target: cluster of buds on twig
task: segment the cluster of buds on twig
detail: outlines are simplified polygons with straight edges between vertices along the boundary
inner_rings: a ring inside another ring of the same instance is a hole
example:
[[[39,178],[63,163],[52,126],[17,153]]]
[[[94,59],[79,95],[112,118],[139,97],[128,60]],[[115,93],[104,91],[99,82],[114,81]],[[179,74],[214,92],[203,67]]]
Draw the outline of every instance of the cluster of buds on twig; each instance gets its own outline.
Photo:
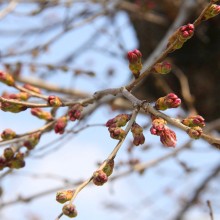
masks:
[[[15,153],[12,148],[6,148],[5,150],[4,148],[3,156],[0,156],[0,170],[5,169],[3,168],[8,167],[12,169],[16,169],[23,168],[25,166],[24,155],[23,153],[19,152]]]
[[[186,24],[188,25],[181,26],[169,39],[168,44],[168,48],[171,44],[172,46],[172,50],[180,49],[186,41],[192,37],[194,33],[194,25],[192,24]]]
[[[2,102],[0,106],[1,110],[5,112],[18,113],[22,111],[24,111],[28,108],[27,107],[21,104],[10,103],[6,102]]]
[[[31,110],[31,114],[35,116],[40,119],[46,120],[48,121],[53,119],[53,118],[50,112],[45,111],[40,108],[32,108]]]
[[[179,107],[181,103],[181,99],[179,98],[178,97],[178,96],[173,93],[169,93],[169,94],[165,96],[158,99],[155,104],[155,108],[158,110],[165,110],[169,108],[175,108]]]
[[[67,117],[64,116],[58,119],[57,120],[54,126],[54,129],[55,133],[63,134],[65,130],[65,128],[67,125]]]
[[[6,129],[2,132],[1,136],[2,140],[10,140],[16,137],[16,133],[12,130],[10,129]]]
[[[163,61],[165,62],[157,63],[154,65],[154,70],[158,73],[162,74],[166,74],[170,72],[171,70],[171,64],[169,62]]]
[[[110,135],[113,139],[122,140],[125,136],[125,132],[121,127],[125,126],[129,120],[130,120],[131,116],[130,114],[120,114],[118,115],[114,118],[107,121],[106,126],[106,128],[107,126],[110,133]]]
[[[9,86],[14,86],[15,84],[14,78],[8,73],[4,72],[0,70],[0,82],[1,82]]]
[[[131,131],[134,139],[133,140],[133,144],[136,146],[143,144],[144,144],[145,140],[145,138],[143,134],[143,129],[140,125],[135,122],[134,122],[131,128]]]
[[[29,150],[31,150],[35,148],[35,147],[39,142],[41,135],[41,133],[39,132],[31,134],[30,134],[27,139],[27,140],[24,141],[23,145]]]
[[[175,147],[177,140],[175,132],[170,129],[166,126],[167,122],[163,119],[162,118],[152,117],[152,127],[150,129],[151,134],[155,135],[160,136],[160,140],[163,145],[169,147]]]
[[[50,95],[47,100],[49,105],[53,107],[60,107],[62,104],[62,102],[59,97],[52,95]]]
[[[182,120],[182,124],[186,125],[186,126],[190,127],[187,132],[190,137],[196,139],[198,139],[201,135],[203,131],[202,130],[202,129],[205,125],[205,121],[203,117],[199,115],[195,115],[197,116],[190,116]]]
[[[136,80],[139,77],[141,69],[142,69],[142,60],[141,62],[142,55],[140,51],[136,49],[132,51],[130,51],[127,53],[127,57],[129,61],[129,68],[133,74]]]
[[[203,20],[207,20],[218,15],[219,13],[220,15],[220,5],[214,4],[212,4],[206,11],[203,17]]]
[[[72,122],[73,121],[80,119],[82,111],[83,111],[83,106],[80,104],[74,104],[70,109],[68,113],[69,118]]]

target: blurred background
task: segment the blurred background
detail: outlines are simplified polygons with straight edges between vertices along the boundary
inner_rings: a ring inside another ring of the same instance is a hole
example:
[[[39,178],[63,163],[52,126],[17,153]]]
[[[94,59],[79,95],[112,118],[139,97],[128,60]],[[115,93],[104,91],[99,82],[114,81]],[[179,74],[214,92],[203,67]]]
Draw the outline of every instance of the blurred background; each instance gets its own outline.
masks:
[[[175,25],[180,26],[194,21],[209,1],[154,0],[125,1],[119,0],[53,0],[49,1],[43,0],[12,0],[10,1],[0,1],[0,61],[1,69],[13,74],[19,86],[28,83],[40,88],[45,95],[57,95],[66,99],[81,99],[103,89],[124,86],[132,80],[126,56],[128,51],[137,48],[142,52],[144,66],[149,65],[158,46],[164,41],[167,32]],[[75,201],[79,220],[95,219],[99,220],[104,219],[169,220],[211,219],[210,210],[214,215],[214,219],[220,219],[220,186],[220,157],[219,150],[201,140],[191,141],[185,133],[171,126],[176,133],[178,142],[175,149],[162,146],[158,137],[150,134],[149,130],[151,121],[147,114],[138,114],[137,122],[144,127],[145,145],[135,147],[132,143],[132,135],[130,134],[116,157],[114,173],[104,186],[98,187],[91,184],[80,192]],[[56,134],[52,131],[42,135],[39,144],[27,154],[25,167],[18,170],[3,169],[0,174],[1,195],[0,200],[0,220],[43,220],[54,219],[61,213],[62,205],[56,202],[56,191],[64,189],[74,189],[82,180],[86,180],[108,156],[118,142],[110,138],[109,133],[104,124],[119,113],[132,113],[125,100],[117,98],[93,108],[81,121],[67,123],[68,127],[63,135]],[[192,114],[201,114],[207,121],[207,132],[218,137],[220,125],[219,117],[220,47],[220,18],[218,16],[200,24],[193,37],[181,49],[171,53],[167,59],[172,65],[172,71],[169,75],[150,74],[134,92],[138,98],[152,102],[170,92],[174,92],[180,96],[183,104],[181,109],[167,110],[166,114],[180,119]],[[21,134],[43,127],[44,122],[31,115],[30,109],[20,113],[0,112],[0,133],[7,127]],[[15,89],[0,83],[0,93],[17,93]],[[6,147],[15,146],[21,144],[16,142],[6,145],[0,141],[1,155]],[[146,169],[138,172],[131,169],[136,164],[142,164]],[[68,108],[61,108],[56,113],[57,118]],[[36,102],[41,102],[37,99],[32,100]],[[69,219],[64,216],[60,219]]]

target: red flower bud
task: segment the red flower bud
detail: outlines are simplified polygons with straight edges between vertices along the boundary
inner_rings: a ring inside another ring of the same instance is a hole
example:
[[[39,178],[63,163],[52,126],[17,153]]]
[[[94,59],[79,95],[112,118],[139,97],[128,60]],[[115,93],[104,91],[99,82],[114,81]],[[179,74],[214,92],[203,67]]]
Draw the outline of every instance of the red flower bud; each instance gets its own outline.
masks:
[[[28,108],[27,107],[23,105],[11,103],[3,102],[1,104],[1,110],[5,112],[20,113],[18,112],[24,111]]]
[[[119,127],[115,127],[111,126],[112,127],[108,127],[110,128],[108,129],[110,133],[110,135],[113,139],[122,140],[125,136],[125,131]]]
[[[136,146],[143,144],[145,142],[145,138],[143,134],[143,128],[139,125],[137,123],[133,123],[132,128],[131,126],[131,131],[133,135],[134,141],[133,139],[133,144]]]
[[[48,103],[49,105],[54,107],[58,107],[62,105],[62,103],[59,97],[52,95],[51,94],[48,98]]]
[[[25,140],[23,144],[28,150],[32,150],[39,142],[41,135],[40,133],[34,133],[30,135],[29,135],[27,140],[26,141]]]
[[[203,19],[206,20],[207,20],[218,15],[219,13],[220,15],[220,5],[212,4],[209,8],[205,13]]]
[[[131,116],[130,114],[120,114],[118,115],[114,118],[107,121],[106,126],[107,127],[112,127],[110,126],[117,127],[121,127],[125,126],[128,121],[130,120]]]
[[[14,83],[14,78],[9,74],[2,71],[0,71],[0,82],[1,82],[9,86],[14,86],[15,82]]]
[[[73,196],[74,192],[74,190],[64,190],[66,191],[61,191],[57,192],[56,197],[56,201],[58,201],[60,203],[64,203],[71,200]]]
[[[182,124],[183,124],[189,127],[196,127],[194,126],[204,127],[205,125],[205,121],[203,117],[199,115],[195,115],[197,116],[191,116],[186,118],[182,120]]]
[[[155,108],[158,110],[165,110],[169,108],[175,108],[179,107],[181,103],[181,99],[176,95],[173,93],[168,94],[167,96],[159,98],[156,102],[155,104]]]
[[[16,133],[12,130],[10,129],[6,129],[2,132],[1,137],[3,140],[10,140],[16,137]]]
[[[83,106],[80,104],[74,104],[70,109],[68,113],[68,115],[71,121],[76,121],[74,120],[80,119],[81,115],[81,113],[83,110]]]
[[[165,129],[166,121],[164,119],[160,118],[157,118],[152,121],[152,126],[150,130],[151,134],[156,135],[160,135],[163,130]]]
[[[166,74],[170,72],[171,70],[171,64],[165,61],[160,63],[155,64],[154,69],[157,73],[164,74]]]
[[[63,134],[65,130],[65,128],[67,125],[67,118],[66,117],[63,117],[59,118],[56,122],[54,126],[54,129],[55,133]]]
[[[135,78],[138,78],[140,74],[140,72],[142,68],[142,64],[141,60],[142,56],[141,52],[139,50],[135,49],[136,50],[130,51],[127,53],[127,57],[129,61],[129,67]]]
[[[169,147],[175,147],[177,141],[175,132],[166,127],[161,133],[160,138],[161,143],[166,146]]]
[[[50,112],[47,112],[43,110],[40,108],[32,108],[31,110],[31,114],[39,118],[40,119],[48,120],[52,120],[53,118]]]
[[[73,218],[77,216],[77,211],[74,205],[72,204],[68,204],[64,205],[62,210],[63,214],[71,218]]]
[[[95,171],[93,175],[93,183],[98,186],[100,186],[107,182],[108,181],[108,177],[106,173],[102,170],[97,170],[99,171]]]
[[[187,132],[190,137],[194,139],[196,139],[200,138],[200,137],[202,133],[203,132],[201,127],[197,126],[190,128]]]

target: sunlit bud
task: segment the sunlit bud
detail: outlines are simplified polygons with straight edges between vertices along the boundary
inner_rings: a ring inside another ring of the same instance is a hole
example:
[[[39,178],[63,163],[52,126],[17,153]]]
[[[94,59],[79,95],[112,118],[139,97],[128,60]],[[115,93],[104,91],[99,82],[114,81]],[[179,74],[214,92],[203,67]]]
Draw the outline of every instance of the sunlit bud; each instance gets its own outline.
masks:
[[[109,127],[113,126],[116,127],[121,127],[125,126],[128,121],[130,120],[131,116],[130,114],[120,114],[118,115],[114,118],[107,121],[106,126]]]
[[[71,218],[73,218],[77,216],[77,211],[75,207],[75,205],[71,204],[67,204],[65,205],[64,205],[62,210],[63,214]]]
[[[23,85],[24,88],[36,93],[41,94],[41,90],[38,88],[29,84],[27,84]]]
[[[179,98],[178,97],[178,96],[173,93],[169,93],[167,96],[159,98],[156,102],[155,104],[155,108],[158,110],[165,110],[169,108],[175,108],[179,107],[181,103],[181,99]]]
[[[6,159],[4,157],[0,156],[0,170],[1,170],[6,167]]]
[[[142,68],[142,60],[141,62],[142,55],[140,51],[136,49],[132,51],[130,51],[127,53],[127,57],[129,61],[129,68],[133,74],[135,78],[138,78],[140,74],[140,72]]]
[[[4,151],[3,156],[4,154],[4,156],[7,161],[12,159],[14,156],[14,152],[12,148],[8,148],[4,149]]]
[[[62,105],[62,103],[59,97],[52,95],[51,94],[48,98],[48,103],[49,105],[54,107],[58,107]]]
[[[181,48],[185,42],[193,36],[194,32],[194,25],[192,24],[186,24],[188,25],[181,26],[169,39],[168,47],[169,46],[172,44],[174,44],[172,49],[174,50],[177,49]]]
[[[3,140],[10,140],[16,137],[16,133],[12,130],[10,129],[6,129],[2,132],[1,137]]]
[[[70,109],[68,113],[69,119],[72,121],[76,121],[74,120],[80,119],[82,111],[83,111],[83,106],[80,104],[74,104]]]
[[[195,127],[193,127],[187,130],[188,135],[192,138],[195,139],[201,138],[200,137],[202,133],[203,132],[201,127],[197,126]]]
[[[220,5],[212,4],[209,8],[205,13],[203,19],[206,20],[207,20],[218,15],[220,12]]]
[[[154,65],[154,70],[158,73],[162,74],[166,74],[170,72],[171,70],[171,64],[165,61],[164,62],[158,63]]]
[[[26,141],[25,140],[23,144],[28,150],[32,150],[39,142],[41,135],[39,132],[38,133],[34,133],[28,136],[28,138]]]
[[[56,201],[58,201],[60,203],[64,203],[72,199],[74,192],[74,190],[64,190],[66,191],[61,191],[57,192],[56,197]]]
[[[198,115],[194,116],[191,116],[186,118],[182,120],[182,124],[183,124],[189,127],[196,127],[194,126],[204,127],[205,125],[205,120],[202,116]]]
[[[47,112],[43,110],[40,108],[32,108],[31,110],[31,114],[39,118],[40,119],[48,120],[52,120],[53,118],[50,112]]]
[[[2,71],[0,71],[0,82],[1,82],[9,86],[14,86],[15,82],[13,77],[9,74]]]
[[[63,117],[59,118],[56,122],[54,126],[54,129],[55,133],[63,134],[65,130],[65,128],[67,125],[67,118],[66,117]]]
[[[175,147],[177,140],[175,132],[166,127],[161,133],[160,138],[161,143],[166,146],[169,147]]]
[[[122,140],[125,136],[125,132],[122,128],[118,127],[115,127],[111,126],[112,127],[108,127],[110,128],[108,129],[110,133],[110,135],[113,139]]]
[[[106,173],[102,170],[97,170],[99,171],[95,171],[93,175],[93,183],[98,186],[100,186],[107,182],[108,181],[108,177]]]
[[[2,102],[1,105],[1,110],[7,112],[18,113],[22,111],[24,111],[28,108],[26,106],[19,104],[10,103],[6,102]]]
[[[108,176],[110,176],[112,174],[114,167],[114,160],[112,159],[113,160],[109,160],[103,169],[102,169],[104,173]]]

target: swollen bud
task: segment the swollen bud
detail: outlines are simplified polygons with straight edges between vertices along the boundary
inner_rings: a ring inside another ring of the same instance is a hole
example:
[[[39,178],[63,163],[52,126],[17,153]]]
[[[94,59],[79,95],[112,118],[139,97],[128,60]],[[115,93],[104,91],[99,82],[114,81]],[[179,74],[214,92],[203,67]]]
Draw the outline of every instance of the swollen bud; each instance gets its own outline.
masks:
[[[1,137],[3,140],[10,140],[16,137],[16,133],[12,130],[10,129],[6,129],[2,132]]]
[[[207,20],[218,15],[219,13],[220,15],[220,5],[212,4],[205,13],[203,17],[204,20]]]
[[[165,129],[161,132],[160,136],[160,140],[162,144],[168,147],[175,147],[177,140],[175,132],[171,130],[167,127],[165,127]]]
[[[41,90],[38,88],[29,84],[26,84],[22,86],[24,87],[24,88],[31,91],[36,93],[41,94]]]
[[[81,115],[81,113],[83,110],[83,106],[80,104],[74,104],[70,109],[68,113],[69,119],[72,121],[76,121],[74,120],[80,119]]]
[[[164,62],[158,63],[154,65],[154,70],[158,73],[162,74],[166,74],[170,72],[171,70],[171,64],[165,61]]]
[[[53,118],[50,112],[47,112],[43,110],[40,108],[32,108],[31,110],[31,114],[39,118],[40,119],[48,120],[52,120]]]
[[[155,108],[158,110],[165,110],[169,108],[175,108],[179,107],[181,103],[181,99],[179,98],[178,97],[178,96],[173,93],[169,93],[167,96],[159,98],[156,102],[155,104]]]
[[[110,176],[112,174],[114,167],[114,161],[112,158],[111,161],[110,159],[102,170],[107,176]]]
[[[98,170],[94,172],[93,177],[93,183],[98,186],[100,186],[107,182],[108,181],[108,177],[106,173],[102,170]]]
[[[202,133],[203,132],[201,127],[197,126],[195,127],[193,127],[187,130],[187,132],[190,137],[194,139],[199,139]]]
[[[2,71],[0,71],[0,82],[1,82],[9,86],[14,86],[15,84],[14,78],[9,74]]]
[[[22,111],[24,111],[28,108],[26,106],[19,104],[10,103],[6,102],[2,102],[4,103],[1,103],[1,110],[7,112],[18,113]]]
[[[39,132],[38,133],[34,133],[29,135],[26,141],[25,140],[23,144],[28,150],[32,150],[38,143],[40,139],[41,135]]]
[[[145,138],[143,134],[143,129],[140,125],[135,122],[135,124],[134,122],[131,128],[131,131],[134,139],[133,142],[134,145],[137,146],[143,144],[144,144],[145,140]]]
[[[73,196],[74,192],[74,190],[64,190],[66,191],[61,191],[57,192],[56,197],[56,201],[58,201],[60,203],[64,203],[71,200]]]
[[[50,106],[57,107],[62,106],[62,103],[59,97],[52,95],[51,94],[48,98],[48,103]]]
[[[75,205],[71,204],[67,204],[65,205],[64,205],[62,210],[63,214],[71,218],[73,218],[77,216],[77,211],[75,207]]]
[[[63,134],[65,130],[65,128],[67,125],[67,118],[66,117],[63,117],[59,118],[56,122],[54,126],[54,129],[55,133]]]
[[[184,119],[183,119],[181,123],[189,127],[195,127],[197,126],[201,127],[201,128],[205,126],[205,120],[202,116],[198,115],[194,116],[191,116]]]
[[[5,150],[4,148],[4,152],[3,155],[7,161],[13,159],[15,153],[14,152],[12,148],[6,148]]]

